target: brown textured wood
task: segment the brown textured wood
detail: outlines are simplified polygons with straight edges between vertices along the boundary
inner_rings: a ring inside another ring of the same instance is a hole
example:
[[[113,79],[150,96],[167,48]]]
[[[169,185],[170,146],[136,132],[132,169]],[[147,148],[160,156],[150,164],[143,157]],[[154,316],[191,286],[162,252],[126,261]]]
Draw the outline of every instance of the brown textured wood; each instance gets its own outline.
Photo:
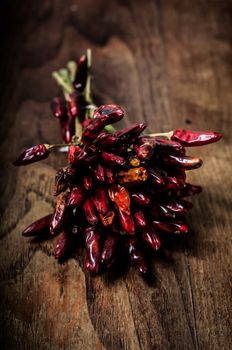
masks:
[[[95,349],[179,349],[231,349],[231,232],[232,212],[231,193],[232,187],[231,144],[232,84],[231,63],[232,7],[230,1],[191,1],[171,0],[163,1],[43,0],[6,2],[5,35],[1,74],[1,193],[2,212],[1,225],[0,308],[2,349],[50,349],[54,350]],[[42,142],[54,142],[60,139],[57,122],[50,117],[49,101],[59,91],[51,77],[51,72],[82,53],[88,46],[92,48],[94,59],[94,95],[98,103],[115,102],[126,108],[128,116],[123,125],[135,120],[148,122],[151,131],[163,131],[178,127],[219,130],[224,134],[221,143],[190,151],[204,158],[204,167],[189,174],[192,181],[204,185],[204,192],[193,200],[195,207],[187,218],[192,231],[186,239],[171,239],[153,259],[154,281],[149,285],[132,269],[117,278],[101,276],[93,278],[85,271],[83,253],[62,265],[52,258],[52,241],[34,244],[21,237],[21,230],[31,222],[52,210],[53,200],[51,192],[55,169],[65,163],[65,158],[54,154],[46,161],[26,168],[14,169],[10,163],[25,146]]]

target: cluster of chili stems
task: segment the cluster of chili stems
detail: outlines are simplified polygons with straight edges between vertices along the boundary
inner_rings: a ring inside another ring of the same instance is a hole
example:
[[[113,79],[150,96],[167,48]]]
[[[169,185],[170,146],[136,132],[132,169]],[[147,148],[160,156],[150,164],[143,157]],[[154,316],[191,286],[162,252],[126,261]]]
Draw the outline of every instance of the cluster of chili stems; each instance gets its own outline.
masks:
[[[54,195],[58,197],[54,213],[34,222],[23,231],[23,236],[59,235],[55,245],[54,257],[62,260],[80,238],[84,241],[86,252],[86,268],[96,274],[104,268],[108,268],[121,257],[122,249],[141,273],[145,274],[147,270],[146,254],[148,250],[159,250],[163,235],[169,234],[173,235],[186,234],[188,230],[185,221],[185,214],[193,205],[184,198],[200,192],[202,187],[186,183],[186,171],[200,167],[202,163],[200,158],[186,156],[185,147],[203,145],[220,140],[221,134],[214,132],[195,132],[188,130],[179,129],[166,133],[141,135],[147,126],[141,122],[116,132],[111,125],[123,118],[124,112],[121,107],[114,105],[104,105],[97,108],[93,103],[90,91],[91,75],[91,51],[87,49],[87,55],[83,55],[77,62],[69,62],[66,68],[53,73],[53,77],[62,88],[64,99],[55,98],[52,103],[52,113],[60,122],[62,136],[65,144],[51,145],[43,144],[32,147],[23,152],[13,165],[25,165],[46,158],[52,150],[68,147],[69,165],[56,172]]]

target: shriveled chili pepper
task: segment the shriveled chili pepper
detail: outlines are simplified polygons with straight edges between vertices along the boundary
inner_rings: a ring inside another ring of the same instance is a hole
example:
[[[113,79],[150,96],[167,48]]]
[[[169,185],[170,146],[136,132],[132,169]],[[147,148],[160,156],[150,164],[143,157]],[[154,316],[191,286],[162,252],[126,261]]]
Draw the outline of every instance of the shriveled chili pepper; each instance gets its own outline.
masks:
[[[184,148],[179,142],[167,140],[159,138],[155,138],[156,144],[156,150],[157,152],[161,152],[176,153],[185,154],[185,152]]]
[[[119,209],[128,215],[130,215],[130,203],[131,205],[130,196],[128,190],[124,187],[118,184],[114,184],[116,185],[112,185],[108,190],[108,193],[109,197],[111,200],[116,206]]]
[[[31,224],[26,228],[24,230],[22,233],[22,235],[27,237],[36,236],[46,231],[47,229],[49,232],[49,226],[52,218],[52,214],[50,214],[37,220]]]
[[[134,221],[131,214],[129,215],[125,212],[120,209],[118,209],[118,215],[121,226],[126,233],[130,235],[134,235],[135,233],[135,226]]]
[[[85,214],[86,219],[89,224],[92,225],[96,225],[98,222],[99,221],[95,211],[93,200],[90,196],[85,202],[84,201],[83,207]]]
[[[98,273],[100,269],[101,257],[101,236],[98,230],[95,226],[93,226],[85,229],[84,233],[84,237],[86,250],[86,260],[85,264],[87,269],[91,272],[94,273]]]
[[[54,255],[55,259],[62,259],[65,255],[66,254],[68,249],[69,249],[71,243],[71,239],[69,233],[66,231],[62,231],[56,242],[54,251]]]
[[[139,228],[144,227],[147,225],[147,222],[145,217],[143,211],[139,209],[140,210],[136,210],[133,214],[133,216],[135,223]]]
[[[187,227],[183,222],[175,220],[176,221],[165,222],[154,220],[153,223],[154,228],[158,230],[158,231],[162,231],[167,233],[180,234],[184,234],[188,232],[188,228]]]
[[[113,134],[112,134],[105,132],[101,132],[96,139],[95,142],[101,149],[108,149],[116,146],[118,142],[118,138]]]
[[[60,195],[57,201],[55,210],[52,217],[50,224],[50,231],[51,235],[53,235],[58,232],[59,232],[64,221],[66,217],[67,212],[66,209],[66,205],[65,200],[66,202],[66,196],[64,195]]]
[[[142,274],[146,274],[147,272],[147,265],[144,258],[142,253],[141,252],[138,248],[136,244],[136,240],[134,239],[129,239],[128,242],[128,248],[129,256],[131,261]]]
[[[153,154],[155,149],[156,143],[155,139],[149,138],[142,138],[144,137],[140,138],[138,145],[135,146],[135,148],[138,158],[142,160],[150,160]]]
[[[129,145],[136,141],[141,133],[145,130],[146,126],[144,123],[136,123],[129,127],[119,131],[115,133],[115,135],[118,139],[119,138],[120,143],[124,144]]]
[[[182,129],[175,129],[171,138],[171,139],[180,143],[184,146],[186,147],[191,146],[198,146],[205,145],[211,143],[216,142],[221,139],[222,135],[217,132],[208,132],[194,131]]]
[[[200,186],[194,185],[187,183],[185,183],[184,187],[180,190],[180,194],[178,195],[181,197],[185,197],[192,196],[192,195],[200,193],[202,191],[202,187]]]
[[[74,186],[76,187],[72,188],[71,192],[70,192],[66,201],[66,206],[76,206],[76,207],[81,205],[84,200],[85,196],[83,189],[82,190],[81,186]]]
[[[96,181],[103,182],[105,182],[105,174],[103,166],[99,163],[96,164],[92,166],[91,165],[91,170],[93,177]]]
[[[112,265],[115,259],[115,253],[117,246],[118,241],[119,239],[119,235],[115,233],[107,232],[107,235],[103,245],[101,256],[101,263],[108,268]]]
[[[104,118],[106,125],[115,123],[119,121],[123,118],[124,114],[124,113],[123,109],[119,106],[113,104],[111,105],[103,105],[98,108],[94,111],[93,118]]]
[[[151,181],[153,185],[158,186],[164,186],[165,182],[163,177],[159,172],[155,170],[150,167],[147,167],[147,170],[149,178]]]
[[[101,157],[103,161],[106,165],[110,167],[125,166],[126,162],[126,161],[123,157],[116,155],[112,153],[110,153],[103,151],[105,152],[101,152]]]
[[[56,196],[60,194],[60,193],[64,191],[69,187],[71,182],[73,182],[77,171],[76,170],[74,167],[70,166],[59,169],[57,172],[56,171],[54,190],[54,195]]]
[[[169,198],[168,200],[164,201],[164,206],[176,214],[185,214],[188,209],[192,208],[192,203],[175,199],[173,198]]]
[[[143,230],[142,236],[142,240],[151,248],[154,250],[158,250],[160,247],[161,243],[159,237],[152,226],[150,225],[148,226],[146,226]]]
[[[128,186],[133,186],[135,185],[144,183],[147,180],[148,176],[148,172],[146,168],[142,167],[135,167],[137,168],[132,168],[126,171],[121,171],[117,173],[117,179],[120,184],[124,184]]]
[[[94,145],[85,145],[82,150],[82,151],[77,157],[77,161],[88,164],[91,163],[97,159],[99,155],[99,151],[97,147]]]
[[[54,98],[52,101],[51,106],[52,112],[55,117],[59,119],[66,116],[67,111],[65,106],[59,98]]]
[[[148,195],[145,193],[141,191],[137,190],[136,192],[134,189],[132,193],[131,191],[131,196],[134,201],[138,204],[142,206],[147,205],[150,203],[150,199]]]
[[[107,167],[107,169],[105,166],[104,170],[105,174],[105,179],[108,184],[112,184],[116,182],[115,181],[114,175],[112,169]]]
[[[149,212],[152,218],[174,218],[176,214],[167,207],[166,206],[159,203],[152,203],[149,209]]]
[[[91,189],[93,185],[93,180],[91,176],[90,175],[86,175],[85,177],[84,175],[83,184],[83,185],[86,191],[87,189],[87,191],[91,190]]]
[[[173,166],[179,166],[187,170],[199,168],[202,164],[203,163],[201,159],[199,158],[187,156],[180,156],[168,154],[162,156],[162,162],[164,162],[166,164]]]
[[[37,145],[25,150],[18,158],[18,159],[13,162],[13,165],[18,166],[23,166],[42,160],[48,157],[50,152],[50,146],[47,144],[41,144]]]
[[[98,213],[104,226],[108,226],[112,224],[115,215],[114,213],[110,207],[108,198],[106,192],[106,190],[102,187],[98,188],[97,188],[94,194],[93,198],[93,202]]]

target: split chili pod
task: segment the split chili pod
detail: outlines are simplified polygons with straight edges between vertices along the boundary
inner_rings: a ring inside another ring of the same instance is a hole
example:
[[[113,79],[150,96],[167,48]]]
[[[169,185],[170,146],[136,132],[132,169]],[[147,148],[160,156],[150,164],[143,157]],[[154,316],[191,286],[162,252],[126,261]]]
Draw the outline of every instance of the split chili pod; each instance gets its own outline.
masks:
[[[70,166],[59,169],[57,172],[56,171],[54,190],[54,195],[56,196],[60,194],[62,192],[66,190],[69,186],[72,181],[73,183],[76,174],[76,170],[73,166]]]
[[[208,144],[219,141],[220,140],[222,136],[220,133],[216,132],[210,132],[194,131],[182,129],[175,129],[171,138],[172,140],[180,143],[184,146],[186,147],[191,146],[199,146]]]
[[[44,232],[48,229],[49,232],[49,228],[52,217],[52,214],[50,214],[37,220],[31,224],[26,228],[24,230],[22,233],[22,235],[27,237],[36,236]]]
[[[188,232],[188,230],[187,226],[183,222],[175,220],[176,221],[171,221],[167,222],[155,220],[154,219],[153,224],[154,228],[159,231],[162,231],[167,233],[180,234],[184,234]]]
[[[142,253],[138,248],[136,244],[136,240],[131,238],[128,241],[128,248],[129,256],[131,261],[142,274],[146,274],[147,272],[147,265],[145,261],[144,257]]]
[[[93,200],[90,196],[84,203],[83,206],[84,211],[87,222],[91,225],[96,225],[98,222],[99,221],[95,211]]]
[[[62,259],[65,255],[70,246],[71,242],[71,238],[68,232],[64,230],[65,231],[62,231],[57,240],[55,246],[54,251],[54,255],[55,259]]]
[[[65,106],[63,102],[58,98],[54,98],[51,103],[51,109],[54,116],[59,119],[66,116],[67,111]]]
[[[50,152],[50,145],[46,144],[41,144],[37,145],[25,150],[18,158],[18,159],[13,162],[13,165],[18,166],[24,166],[44,159],[48,157]]]
[[[74,187],[73,187],[67,198],[66,202],[66,206],[76,206],[74,207],[80,206],[83,201],[85,197],[84,191],[83,190],[81,186],[76,186]]]
[[[109,153],[104,151],[102,152],[101,153],[101,157],[104,163],[110,167],[125,166],[126,162],[126,161],[123,157],[116,155],[112,153]]]
[[[98,108],[94,111],[93,118],[104,118],[105,125],[112,124],[117,122],[123,118],[124,114],[124,110],[119,106],[113,104],[111,105],[103,105]]]
[[[154,250],[158,250],[160,247],[161,243],[159,238],[154,229],[151,225],[149,225],[144,228],[142,232],[142,239],[148,246]]]
[[[115,253],[117,246],[118,241],[119,239],[119,235],[113,232],[107,232],[107,234],[104,242],[103,245],[101,256],[101,263],[108,268],[112,265],[115,259]]]
[[[98,230],[95,226],[91,226],[93,227],[89,227],[84,230],[84,236],[86,251],[86,261],[85,263],[88,270],[93,273],[98,273],[100,269],[101,257],[101,247],[102,243],[101,241],[102,239],[100,234]]]

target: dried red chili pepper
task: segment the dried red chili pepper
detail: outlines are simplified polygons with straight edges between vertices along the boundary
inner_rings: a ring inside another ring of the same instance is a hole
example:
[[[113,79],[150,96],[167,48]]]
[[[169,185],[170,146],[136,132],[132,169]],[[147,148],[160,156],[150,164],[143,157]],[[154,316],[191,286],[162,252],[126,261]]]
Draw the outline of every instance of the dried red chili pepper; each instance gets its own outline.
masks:
[[[52,101],[51,106],[52,112],[55,117],[59,119],[63,117],[67,117],[66,116],[67,111],[65,106],[61,101],[59,98],[54,98]]]
[[[97,228],[93,226],[94,227],[89,227],[85,229],[84,234],[85,243],[86,251],[86,264],[85,262],[86,267],[90,272],[94,273],[98,273],[100,269],[101,257],[101,236]]]
[[[104,163],[110,167],[125,166],[126,162],[127,161],[123,158],[119,156],[112,153],[110,153],[103,151],[105,152],[101,152],[101,157]]]
[[[147,180],[148,176],[148,172],[146,168],[142,167],[135,167],[137,168],[132,168],[126,171],[121,171],[117,173],[117,179],[120,184],[124,184],[128,186],[133,186],[135,185],[144,183]]]
[[[184,234],[188,232],[188,228],[187,227],[183,222],[179,221],[175,220],[177,221],[164,222],[155,220],[153,222],[154,228],[158,230],[158,231],[162,231],[168,233],[180,234]]]
[[[128,215],[130,215],[130,203],[131,205],[130,196],[128,190],[124,187],[120,185],[116,184],[114,185],[113,185],[108,189],[108,193],[109,197],[111,200],[116,206],[119,209]]]
[[[108,268],[112,265],[115,259],[115,253],[117,245],[119,239],[119,235],[115,234],[116,233],[107,232],[107,235],[103,245],[101,256],[101,263]]]
[[[135,146],[136,153],[139,159],[144,160],[150,160],[153,154],[155,149],[156,143],[155,139],[149,138],[145,138],[141,137],[139,141],[139,144]]]
[[[48,157],[50,152],[50,146],[47,144],[41,144],[37,145],[25,150],[18,158],[18,159],[13,162],[13,165],[18,166],[24,166],[44,159]]]
[[[105,124],[106,125],[115,123],[119,121],[123,118],[124,114],[124,113],[123,109],[119,106],[115,105],[111,104],[113,105],[103,105],[98,108],[94,111],[93,118],[104,118]]]
[[[133,191],[131,194],[132,199],[138,204],[142,206],[147,205],[150,203],[150,199],[148,195],[146,193],[139,191]]]
[[[56,196],[60,194],[60,193],[64,191],[69,187],[71,182],[73,182],[77,171],[76,170],[74,167],[70,166],[69,166],[58,170],[55,177],[54,194]]]
[[[200,158],[185,156],[180,156],[168,154],[164,155],[163,155],[161,159],[163,163],[173,166],[179,166],[185,169],[185,170],[189,170],[199,168],[202,164],[203,163],[201,159]]]
[[[131,261],[142,274],[146,274],[147,272],[147,265],[143,256],[140,250],[137,248],[135,239],[129,239],[128,242],[128,248],[129,256]]]
[[[31,224],[26,228],[24,230],[22,233],[23,236],[29,237],[38,235],[42,233],[48,229],[49,232],[49,226],[52,218],[52,214],[50,214],[37,220]]]
[[[158,236],[155,232],[153,227],[152,226],[148,226],[143,229],[142,238],[142,240],[150,247],[154,250],[158,250],[159,249],[161,244],[160,240]]]
[[[178,195],[181,197],[185,197],[192,196],[192,195],[200,193],[202,191],[202,187],[200,186],[194,185],[187,183],[185,183],[184,187],[180,190],[180,194]]]
[[[113,172],[111,168],[106,168],[105,166],[104,170],[105,174],[105,179],[108,184],[112,184],[115,183],[115,180]]]
[[[158,186],[164,186],[165,182],[163,177],[162,176],[159,172],[155,170],[150,167],[147,167],[147,170],[149,178],[151,181],[153,185]]]
[[[182,129],[175,129],[171,138],[171,139],[180,143],[184,146],[186,147],[191,146],[198,146],[205,145],[211,143],[216,142],[221,139],[222,135],[217,132],[208,132],[194,131]]]
[[[87,75],[87,69],[88,71],[87,63],[87,59],[86,55],[82,55],[79,60],[79,61],[77,65],[77,72],[74,81],[73,85],[76,90],[82,93],[86,85]]]
[[[96,164],[92,166],[91,165],[91,170],[93,177],[96,181],[103,182],[105,182],[105,174],[103,166],[99,163],[97,164]]]
[[[148,224],[147,223],[146,219],[142,210],[136,210],[133,214],[133,216],[135,223],[139,228],[144,227]]]
[[[118,209],[118,217],[122,228],[126,233],[130,235],[134,235],[135,233],[135,226],[134,221],[131,215],[129,215],[125,212],[120,209]]]
[[[65,200],[66,202],[66,196],[62,194],[63,195],[60,195],[57,201],[55,210],[52,216],[52,218],[50,224],[50,231],[51,235],[53,235],[58,232],[59,232],[64,221],[65,220],[67,211],[66,210],[66,205]]]
[[[113,134],[110,134],[106,132],[101,132],[96,139],[95,142],[101,149],[108,149],[116,146],[118,142],[118,138]]]
[[[114,213],[111,209],[109,205],[108,197],[107,196],[106,191],[103,187],[101,188],[97,188],[94,194],[93,198],[93,202],[98,213],[104,226],[108,226],[112,224],[115,215]]]
[[[54,251],[54,255],[55,259],[62,259],[65,255],[70,246],[71,242],[71,240],[70,236],[67,231],[62,231],[62,232],[58,238],[56,242],[56,243]]]
[[[87,191],[91,190],[91,189],[93,185],[93,180],[91,176],[90,175],[86,175],[83,180],[83,185],[86,191],[87,189]]]
[[[90,197],[84,202],[83,207],[85,214],[86,219],[89,224],[93,226],[97,224],[98,222],[99,221],[95,211],[94,204],[92,198]]]
[[[136,123],[129,127],[119,131],[114,134],[119,140],[120,143],[125,144],[128,146],[132,143],[136,141],[141,133],[145,130],[146,126],[144,123]]]
[[[82,190],[81,186],[75,186],[71,191],[68,196],[66,202],[66,206],[76,206],[76,207],[81,205],[84,200],[85,196],[83,189]]]
[[[155,138],[156,144],[156,150],[157,152],[161,152],[176,153],[185,154],[185,151],[183,146],[178,142],[167,140],[162,139],[158,138]]]

